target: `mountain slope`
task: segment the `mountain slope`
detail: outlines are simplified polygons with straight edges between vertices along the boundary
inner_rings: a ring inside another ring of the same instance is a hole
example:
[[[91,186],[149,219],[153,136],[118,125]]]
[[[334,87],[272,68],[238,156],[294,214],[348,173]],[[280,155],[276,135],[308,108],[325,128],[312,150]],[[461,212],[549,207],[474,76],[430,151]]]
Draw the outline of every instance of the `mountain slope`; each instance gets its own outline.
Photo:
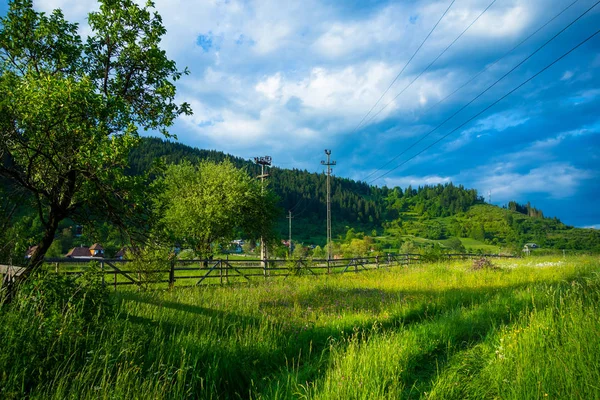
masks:
[[[486,204],[476,190],[450,183],[431,186],[400,188],[375,187],[348,179],[333,177],[332,182],[332,193],[333,237],[343,237],[349,228],[371,234],[375,231],[397,238],[408,235],[435,240],[443,240],[452,237],[471,238],[485,244],[517,249],[529,242],[534,242],[539,246],[559,249],[600,250],[600,231],[575,228],[566,225],[556,218],[545,218],[542,211],[531,206],[511,202],[504,208]],[[287,211],[292,209],[294,239],[307,244],[324,244],[326,225],[326,175],[306,171],[273,167],[269,171],[270,175],[269,184],[281,199],[280,204],[283,211],[279,222],[279,230],[282,237],[288,237]],[[212,150],[201,150],[181,144],[154,138],[144,138],[140,146],[133,151],[130,158],[132,173],[139,173],[149,169],[156,158],[161,158],[168,163],[176,163],[186,159],[195,162],[206,159],[218,162],[227,159],[253,176],[260,175],[260,167],[253,162]]]

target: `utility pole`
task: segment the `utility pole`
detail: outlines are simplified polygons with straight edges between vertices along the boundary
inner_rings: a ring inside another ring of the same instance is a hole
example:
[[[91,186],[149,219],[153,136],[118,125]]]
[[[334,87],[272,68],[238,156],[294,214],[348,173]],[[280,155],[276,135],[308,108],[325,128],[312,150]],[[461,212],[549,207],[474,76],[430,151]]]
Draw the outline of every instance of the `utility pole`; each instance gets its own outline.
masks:
[[[257,178],[261,179],[261,193],[264,194],[264,180],[270,175],[267,173],[265,173],[265,166],[269,167],[272,163],[272,159],[271,156],[266,156],[262,157],[254,157],[254,161],[261,166],[261,174]],[[261,250],[261,261],[263,269],[266,276],[266,267],[267,253],[266,244],[263,235],[261,234],[260,242]]]
[[[331,260],[332,256],[331,241],[331,212],[330,189],[330,177],[332,172],[331,167],[332,165],[336,165],[336,161],[330,161],[331,150],[325,149],[325,153],[327,156],[327,161],[321,161],[321,164],[327,166],[327,236],[328,260]]]
[[[287,218],[289,219],[289,234],[288,249],[288,253],[290,259],[292,255],[292,219],[293,219],[291,209],[290,211],[289,209]]]

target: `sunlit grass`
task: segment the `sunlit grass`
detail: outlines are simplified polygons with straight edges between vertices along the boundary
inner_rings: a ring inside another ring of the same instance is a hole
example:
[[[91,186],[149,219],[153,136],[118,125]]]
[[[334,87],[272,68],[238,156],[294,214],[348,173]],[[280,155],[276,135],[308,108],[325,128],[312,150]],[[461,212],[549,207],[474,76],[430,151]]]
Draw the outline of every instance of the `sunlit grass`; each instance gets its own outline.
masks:
[[[258,283],[143,292],[133,290],[115,292],[116,315],[84,338],[68,341],[73,357],[59,358],[49,378],[23,388],[19,383],[26,371],[15,371],[7,367],[10,350],[0,349],[0,380],[5,398],[20,398],[26,390],[32,398],[312,398],[316,399],[435,398],[542,398],[546,397],[591,398],[600,397],[600,309],[600,261],[591,257],[568,258],[550,257],[493,261],[500,269],[472,271],[469,261],[416,265],[351,274],[295,277]],[[25,337],[18,332],[9,332],[13,344]],[[12,315],[3,313],[1,323]]]

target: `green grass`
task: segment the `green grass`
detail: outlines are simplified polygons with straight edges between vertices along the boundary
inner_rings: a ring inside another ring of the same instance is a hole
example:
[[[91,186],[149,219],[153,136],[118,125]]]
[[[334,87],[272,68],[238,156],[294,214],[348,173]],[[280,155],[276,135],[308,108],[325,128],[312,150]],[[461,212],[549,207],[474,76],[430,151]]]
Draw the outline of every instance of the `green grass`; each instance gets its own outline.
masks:
[[[500,248],[498,246],[486,244],[482,242],[475,239],[469,238],[459,238],[465,248],[469,249],[478,250],[480,249],[487,253],[493,254],[497,254]]]
[[[159,399],[163,398],[342,399],[424,398],[447,399],[482,398],[600,398],[600,263],[598,258],[584,257],[562,259],[557,257],[494,261],[500,269],[472,271],[467,262],[431,264],[331,276],[289,278],[256,284],[144,292],[123,290],[113,294],[114,310],[112,316],[85,330],[70,329],[69,317],[60,315],[63,332],[43,332],[50,322],[3,305],[0,315],[0,331],[5,343],[0,349],[0,398],[119,398]]]

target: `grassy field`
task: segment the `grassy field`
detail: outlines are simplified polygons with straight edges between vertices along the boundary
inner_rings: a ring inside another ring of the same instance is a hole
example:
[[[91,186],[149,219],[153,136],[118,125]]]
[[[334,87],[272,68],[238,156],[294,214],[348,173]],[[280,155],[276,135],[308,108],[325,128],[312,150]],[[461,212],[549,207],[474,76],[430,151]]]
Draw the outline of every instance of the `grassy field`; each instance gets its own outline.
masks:
[[[502,249],[498,246],[492,245],[470,238],[458,238],[466,249],[473,251],[481,250],[487,254],[496,254]],[[447,240],[443,239],[437,240],[428,239],[411,235],[402,235],[398,237],[404,241],[410,240],[419,247],[437,244],[446,247]],[[381,243],[385,248],[389,248],[393,252],[399,252],[398,240],[388,236],[376,237],[377,242]]]
[[[281,399],[377,399],[420,398],[443,399],[486,398],[520,399],[571,398],[600,398],[600,262],[597,257],[533,258],[494,261],[498,269],[473,270],[468,262],[430,264],[334,276],[300,277],[255,284],[207,287],[169,291],[120,291],[111,295],[107,314],[97,313],[93,289],[83,308],[63,302],[59,313],[49,312],[51,300],[34,292],[1,309],[0,317],[0,398],[14,398],[141,399],[224,398]]]
[[[478,250],[480,249],[487,253],[494,254],[499,253],[500,247],[493,245],[486,244],[482,242],[475,239],[469,238],[459,238],[465,248],[469,249]]]

